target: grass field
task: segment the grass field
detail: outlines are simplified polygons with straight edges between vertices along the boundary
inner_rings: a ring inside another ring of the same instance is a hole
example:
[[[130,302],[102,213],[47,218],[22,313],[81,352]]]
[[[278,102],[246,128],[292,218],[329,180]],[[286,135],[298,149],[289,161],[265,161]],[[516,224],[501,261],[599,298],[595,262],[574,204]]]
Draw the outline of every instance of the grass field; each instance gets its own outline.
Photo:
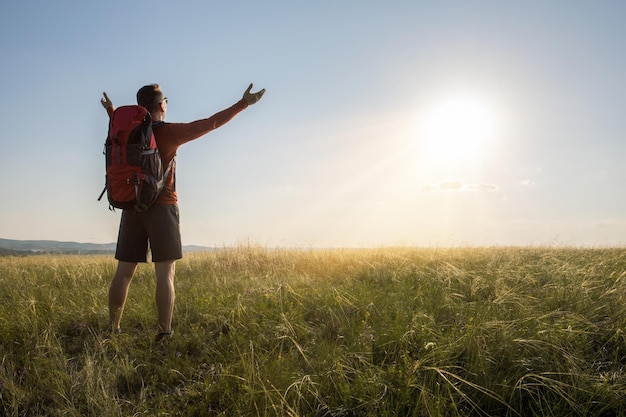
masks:
[[[107,291],[116,263],[108,256],[44,256],[0,258],[0,416],[528,416],[626,416],[626,249],[526,248],[386,249],[302,251],[246,247],[187,256],[177,264],[174,338],[167,344],[156,343],[153,265],[141,265],[131,287],[121,335],[107,336]]]

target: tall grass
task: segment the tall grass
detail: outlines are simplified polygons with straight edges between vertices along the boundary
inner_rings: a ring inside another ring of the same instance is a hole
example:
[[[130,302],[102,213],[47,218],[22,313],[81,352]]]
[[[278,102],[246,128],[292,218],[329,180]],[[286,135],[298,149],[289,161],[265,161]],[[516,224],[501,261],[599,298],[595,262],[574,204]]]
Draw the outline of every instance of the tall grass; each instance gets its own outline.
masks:
[[[511,248],[323,250],[299,251],[244,247],[187,256],[177,264],[177,302],[174,321],[175,336],[167,345],[154,342],[155,320],[153,266],[140,265],[131,287],[121,336],[107,335],[107,290],[116,263],[104,256],[0,257],[0,415],[14,416],[374,416],[625,416],[626,406],[626,249]]]

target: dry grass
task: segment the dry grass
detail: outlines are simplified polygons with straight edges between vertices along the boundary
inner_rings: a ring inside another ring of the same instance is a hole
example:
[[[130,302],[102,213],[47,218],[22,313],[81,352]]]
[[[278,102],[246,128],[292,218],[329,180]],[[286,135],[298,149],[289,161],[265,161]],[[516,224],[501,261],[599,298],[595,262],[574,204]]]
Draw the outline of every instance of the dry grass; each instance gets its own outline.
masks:
[[[588,416],[626,416],[626,249],[526,248],[386,249],[305,251],[244,247],[188,256],[177,264],[177,307],[175,315],[175,338],[166,346],[152,341],[155,317],[153,273],[150,264],[140,267],[134,279],[123,323],[124,334],[110,339],[104,332],[107,324],[106,295],[115,264],[112,258],[97,256],[0,257],[0,414],[10,416],[117,416],[140,415],[228,416]]]

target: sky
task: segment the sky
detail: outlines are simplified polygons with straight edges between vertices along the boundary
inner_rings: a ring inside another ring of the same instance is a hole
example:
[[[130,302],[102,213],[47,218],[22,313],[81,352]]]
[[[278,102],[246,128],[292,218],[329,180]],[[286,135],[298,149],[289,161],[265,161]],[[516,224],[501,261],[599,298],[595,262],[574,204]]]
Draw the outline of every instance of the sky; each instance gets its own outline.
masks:
[[[626,116],[626,24],[626,1],[424,1],[408,0],[232,1],[24,1],[4,1],[0,7],[0,123],[0,187],[2,191],[0,238],[39,239],[101,243],[116,241],[120,212],[110,212],[106,201],[96,201],[104,185],[103,147],[109,121],[99,101],[105,90],[116,106],[135,103],[135,93],[144,84],[159,83],[169,99],[167,121],[184,123],[209,116],[237,102],[249,84],[266,89],[265,97],[224,126],[178,149],[177,178],[183,244],[208,246],[325,247],[552,245],[607,247],[626,243]]]

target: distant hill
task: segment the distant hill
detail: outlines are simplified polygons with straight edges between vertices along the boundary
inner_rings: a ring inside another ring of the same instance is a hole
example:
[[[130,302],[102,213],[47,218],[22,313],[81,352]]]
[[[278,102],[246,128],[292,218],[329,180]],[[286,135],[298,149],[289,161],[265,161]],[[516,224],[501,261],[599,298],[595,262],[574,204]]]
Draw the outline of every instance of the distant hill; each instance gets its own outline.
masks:
[[[18,240],[4,239],[0,238],[0,256],[15,255],[28,255],[44,253],[67,254],[114,254],[116,243],[97,244],[93,243],[70,242],[47,240]],[[210,251],[214,248],[192,245],[188,246],[184,246],[183,250],[187,252]]]
[[[0,247],[0,257],[3,256],[17,256],[27,254],[23,251],[20,251],[16,250],[8,249]]]

